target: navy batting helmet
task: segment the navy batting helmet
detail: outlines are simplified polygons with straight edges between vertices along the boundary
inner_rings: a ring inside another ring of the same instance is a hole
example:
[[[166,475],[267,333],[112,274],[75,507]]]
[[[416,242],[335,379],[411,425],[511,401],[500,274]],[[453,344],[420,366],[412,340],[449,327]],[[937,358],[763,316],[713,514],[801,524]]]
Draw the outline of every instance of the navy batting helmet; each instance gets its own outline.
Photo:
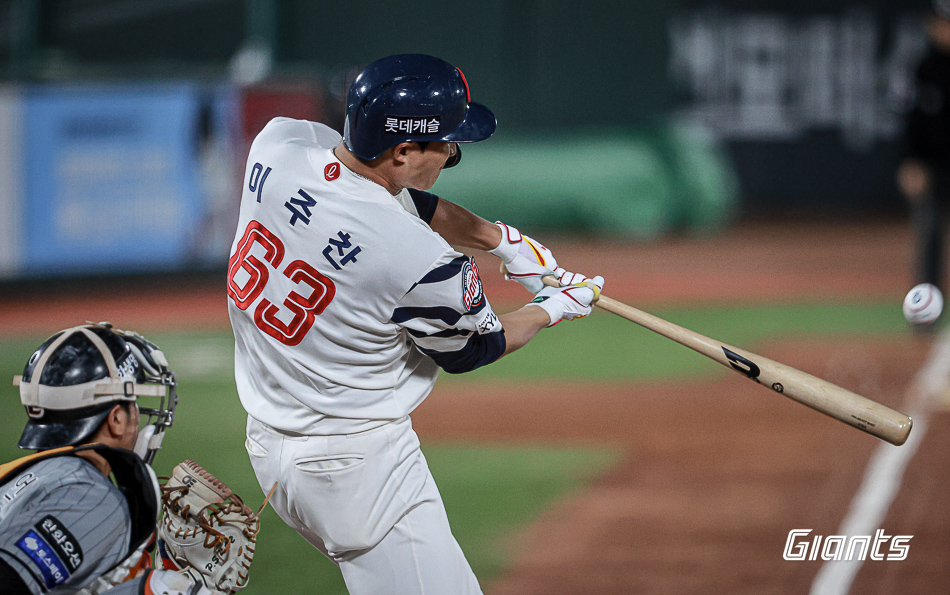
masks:
[[[374,160],[389,148],[403,142],[422,142],[427,141],[460,143],[481,141],[491,136],[496,128],[496,120],[492,112],[483,105],[472,102],[468,85],[461,70],[438,58],[419,54],[406,54],[386,57],[370,64],[357,77],[349,90],[344,128],[344,144],[350,152],[364,160]]]
[[[136,333],[114,329],[107,323],[79,326],[64,330],[52,336],[35,351],[24,368],[23,375],[14,377],[14,384],[20,387],[21,402],[26,408],[29,419],[19,442],[20,448],[41,450],[79,444],[93,436],[111,409],[119,402],[135,402],[142,397],[155,397],[157,407],[139,407],[140,413],[147,417],[147,423],[140,433],[135,451],[149,463],[162,442],[165,429],[172,424],[177,403],[176,381],[160,349]]]

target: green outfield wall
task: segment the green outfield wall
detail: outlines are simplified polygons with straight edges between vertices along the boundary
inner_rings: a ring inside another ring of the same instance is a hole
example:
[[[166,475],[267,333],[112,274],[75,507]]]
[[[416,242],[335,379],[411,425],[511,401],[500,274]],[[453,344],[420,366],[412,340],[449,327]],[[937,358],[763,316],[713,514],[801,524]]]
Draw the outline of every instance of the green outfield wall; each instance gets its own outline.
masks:
[[[638,133],[592,132],[576,135],[545,135],[509,140],[494,140],[463,148],[464,166],[444,171],[433,191],[478,213],[524,228],[594,233],[621,239],[648,240],[672,231],[713,232],[733,221],[739,200],[738,181],[731,161],[724,149],[700,128],[681,126],[660,126]]]

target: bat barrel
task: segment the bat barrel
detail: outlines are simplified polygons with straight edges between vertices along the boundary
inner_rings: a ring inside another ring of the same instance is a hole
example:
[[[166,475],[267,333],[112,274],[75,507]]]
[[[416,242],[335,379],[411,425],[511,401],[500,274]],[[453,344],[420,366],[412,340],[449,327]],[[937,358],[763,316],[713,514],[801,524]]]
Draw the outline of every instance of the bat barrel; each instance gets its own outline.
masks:
[[[834,384],[778,362],[728,346],[723,344],[722,350],[732,368],[753,380],[793,400],[897,446],[905,443],[912,428],[912,419],[906,415]]]
[[[714,340],[602,295],[596,305],[698,352],[793,400],[897,446],[905,444],[914,423],[909,416],[795,368]],[[557,280],[545,277],[545,284]]]

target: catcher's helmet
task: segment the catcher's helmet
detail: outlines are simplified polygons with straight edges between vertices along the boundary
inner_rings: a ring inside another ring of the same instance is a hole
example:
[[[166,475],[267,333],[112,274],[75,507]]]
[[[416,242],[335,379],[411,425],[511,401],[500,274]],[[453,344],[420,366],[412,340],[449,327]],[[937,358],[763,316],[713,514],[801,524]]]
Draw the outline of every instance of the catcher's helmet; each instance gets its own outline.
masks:
[[[91,437],[98,429],[112,408],[119,402],[136,402],[138,397],[154,397],[160,399],[156,408],[138,407],[146,421],[146,426],[140,431],[135,450],[146,462],[150,462],[160,445],[165,429],[172,424],[177,403],[176,382],[163,354],[156,346],[135,333],[114,329],[107,323],[74,327],[57,333],[44,342],[32,355],[24,368],[23,375],[14,377],[14,384],[19,386],[21,399],[30,418],[19,441],[19,448],[42,450],[79,444]]]
[[[348,94],[344,132],[344,143],[347,149],[362,160],[373,160],[380,156],[385,150],[402,142],[417,141],[453,142],[457,143],[481,141],[491,137],[496,127],[496,120],[492,112],[482,104],[472,102],[467,82],[461,70],[438,58],[419,54],[392,55],[378,60],[362,70],[351,86]],[[458,162],[450,159],[449,167]]]

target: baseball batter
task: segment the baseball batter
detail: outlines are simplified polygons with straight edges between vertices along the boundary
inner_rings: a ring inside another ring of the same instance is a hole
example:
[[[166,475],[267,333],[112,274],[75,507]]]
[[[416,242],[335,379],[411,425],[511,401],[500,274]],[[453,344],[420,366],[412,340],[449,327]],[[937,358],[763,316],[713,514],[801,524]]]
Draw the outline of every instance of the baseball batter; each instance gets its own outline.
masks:
[[[495,131],[495,116],[484,106],[473,102],[462,71],[432,56],[402,55],[381,59],[363,70],[350,88],[343,139],[330,128],[313,122],[275,118],[258,134],[249,153],[239,221],[228,269],[229,311],[236,341],[235,372],[240,400],[249,414],[246,447],[262,490],[278,485],[271,502],[280,517],[340,567],[350,594],[481,593],[478,582],[450,530],[441,498],[408,417],[431,391],[440,368],[458,374],[491,363],[526,344],[541,328],[586,314],[604,282],[562,270],[548,249],[508,225],[491,223],[428,192],[443,169],[459,163],[460,143],[484,140]],[[454,250],[450,244],[489,250],[505,262],[510,275],[538,295],[533,302],[515,312],[498,315],[485,297],[475,260]],[[544,288],[540,275],[555,273],[567,288]]]
[[[148,593],[175,595],[211,595],[220,591],[207,589],[188,573],[152,569],[146,548],[154,544],[159,501],[157,480],[149,465],[173,419],[177,399],[175,379],[160,349],[135,333],[117,331],[102,323],[65,329],[42,344],[28,361],[22,376],[14,378],[29,417],[18,446],[40,451],[0,467],[0,593],[7,595],[58,593],[129,595]],[[159,408],[138,408],[137,399],[148,396],[159,402]]]

